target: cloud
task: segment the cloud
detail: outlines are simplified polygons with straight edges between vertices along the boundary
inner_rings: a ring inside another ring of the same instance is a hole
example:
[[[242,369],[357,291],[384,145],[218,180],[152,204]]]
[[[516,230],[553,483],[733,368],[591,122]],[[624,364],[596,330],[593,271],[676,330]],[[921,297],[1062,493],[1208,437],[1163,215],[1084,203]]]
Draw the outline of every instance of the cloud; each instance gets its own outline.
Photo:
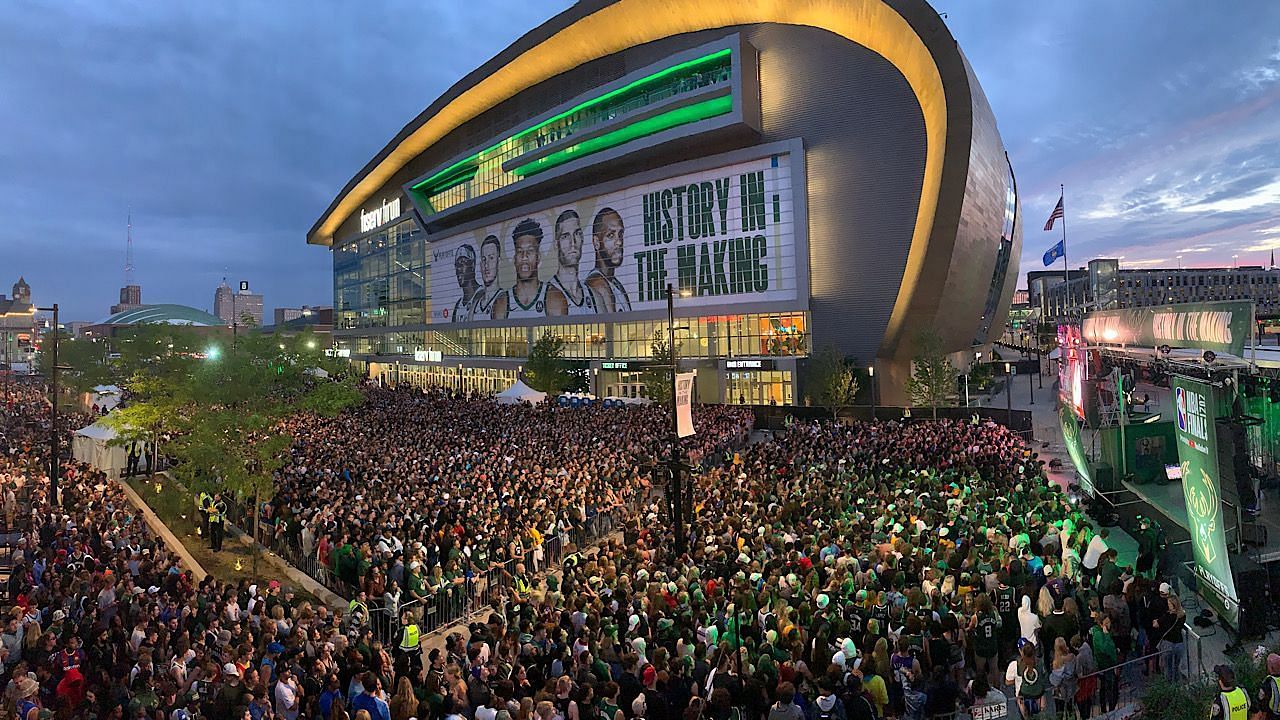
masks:
[[[1266,57],[1263,62],[1240,70],[1236,76],[1243,92],[1247,94],[1259,92],[1280,81],[1280,40],[1277,40],[1274,46],[1274,51]]]

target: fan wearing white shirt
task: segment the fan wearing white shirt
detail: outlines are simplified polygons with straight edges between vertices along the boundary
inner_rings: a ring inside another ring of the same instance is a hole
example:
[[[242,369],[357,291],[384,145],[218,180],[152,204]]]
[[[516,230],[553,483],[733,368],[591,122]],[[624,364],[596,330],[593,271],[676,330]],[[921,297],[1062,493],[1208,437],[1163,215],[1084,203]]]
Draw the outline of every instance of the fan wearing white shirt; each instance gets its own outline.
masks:
[[[1084,556],[1082,560],[1082,565],[1086,571],[1092,574],[1097,572],[1101,556],[1110,548],[1106,541],[1109,536],[1109,529],[1103,528],[1100,532],[1091,539],[1088,545]]]

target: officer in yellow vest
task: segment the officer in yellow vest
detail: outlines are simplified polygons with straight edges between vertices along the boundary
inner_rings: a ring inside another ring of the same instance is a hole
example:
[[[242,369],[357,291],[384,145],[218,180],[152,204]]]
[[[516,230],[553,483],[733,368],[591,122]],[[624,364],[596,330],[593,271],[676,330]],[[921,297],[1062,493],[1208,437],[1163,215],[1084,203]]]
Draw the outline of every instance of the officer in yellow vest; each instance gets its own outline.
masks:
[[[416,677],[422,666],[421,647],[421,635],[419,626],[413,620],[413,616],[409,611],[401,612],[401,633],[398,645],[398,650],[402,657],[408,662],[409,668],[408,677]]]
[[[1236,679],[1233,669],[1229,666],[1224,664],[1216,666],[1214,670],[1218,680],[1219,692],[1211,706],[1210,716],[1212,720],[1249,720],[1250,700],[1247,693],[1243,689],[1236,686]]]
[[[210,507],[209,520],[211,549],[216,552],[221,552],[223,542],[225,517],[227,509],[226,504],[221,498],[220,493],[215,493]]]
[[[208,537],[210,528],[209,524],[210,520],[210,512],[213,500],[211,496],[206,492],[201,491],[198,495],[198,509],[200,513],[202,521],[202,530],[205,536]]]
[[[1270,653],[1266,659],[1267,677],[1263,679],[1258,691],[1257,700],[1258,711],[1257,716],[1262,720],[1280,720],[1280,654]]]
[[[364,625],[369,620],[369,610],[367,604],[367,595],[365,591],[360,591],[357,597],[351,600],[348,607],[348,616],[351,620],[352,624],[357,627]]]

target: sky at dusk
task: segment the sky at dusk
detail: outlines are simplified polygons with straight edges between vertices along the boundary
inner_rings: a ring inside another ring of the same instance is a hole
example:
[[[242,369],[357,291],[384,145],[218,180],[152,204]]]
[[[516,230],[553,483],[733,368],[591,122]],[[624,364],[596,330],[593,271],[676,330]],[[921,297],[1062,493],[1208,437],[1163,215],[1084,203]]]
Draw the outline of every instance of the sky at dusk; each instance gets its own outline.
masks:
[[[305,244],[305,233],[344,183],[402,127],[447,87],[531,28],[570,5],[567,0],[333,3],[225,1],[217,3],[17,0],[0,9],[0,250],[0,293],[23,274],[39,304],[59,302],[68,321],[104,318],[124,280],[126,217],[132,212],[136,278],[146,302],[174,302],[209,309],[223,275],[265,293],[267,307],[332,303],[328,251]],[[993,107],[1018,178],[1026,227],[1022,272],[1042,268],[1040,256],[1060,235],[1040,230],[1064,183],[1072,265],[1100,256],[1123,257],[1122,267],[1197,266],[1263,264],[1280,244],[1280,4],[1271,0],[1213,3],[1198,0],[1026,3],[1009,0],[937,0]]]

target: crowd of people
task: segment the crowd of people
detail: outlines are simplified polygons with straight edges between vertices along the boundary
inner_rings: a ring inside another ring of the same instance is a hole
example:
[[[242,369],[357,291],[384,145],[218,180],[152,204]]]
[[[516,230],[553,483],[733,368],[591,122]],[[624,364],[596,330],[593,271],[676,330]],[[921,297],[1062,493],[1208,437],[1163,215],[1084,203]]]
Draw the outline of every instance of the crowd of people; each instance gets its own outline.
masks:
[[[366,404],[332,420],[300,415],[284,428],[296,442],[267,513],[364,597],[393,593],[404,606],[491,564],[516,563],[519,579],[480,622],[455,628],[440,646],[381,642],[362,615],[299,601],[286,587],[194,578],[152,533],[116,484],[87,466],[64,462],[63,504],[49,504],[39,442],[43,395],[34,386],[5,396],[0,478],[14,493],[15,554],[0,650],[5,713],[18,718],[276,718],[402,720],[864,720],[935,717],[996,707],[1027,717],[1051,712],[1084,717],[1115,707],[1119,663],[1166,649],[1141,670],[1177,676],[1185,614],[1151,559],[1121,568],[1105,537],[1043,473],[1043,463],[1018,437],[994,423],[922,420],[845,424],[797,422],[774,436],[749,442],[750,410],[700,407],[686,452],[695,471],[687,554],[677,554],[651,463],[665,453],[665,408],[500,407],[488,398],[370,388]],[[538,547],[553,533],[585,538],[579,531],[608,515],[621,532],[555,566],[539,566]]]
[[[546,569],[545,540],[558,537],[581,542],[650,491],[650,470],[669,436],[668,416],[662,406],[582,409],[552,406],[497,405],[492,398],[449,392],[369,388],[367,403],[334,419],[300,414],[282,429],[294,438],[291,462],[279,473],[276,493],[265,513],[278,532],[326,567],[354,594],[364,592],[369,600],[387,599],[391,605],[432,609],[434,596],[496,566],[523,564],[530,574]],[[751,426],[751,412],[727,406],[704,406],[696,412],[704,431],[683,446],[696,465],[728,446],[743,445]]]

